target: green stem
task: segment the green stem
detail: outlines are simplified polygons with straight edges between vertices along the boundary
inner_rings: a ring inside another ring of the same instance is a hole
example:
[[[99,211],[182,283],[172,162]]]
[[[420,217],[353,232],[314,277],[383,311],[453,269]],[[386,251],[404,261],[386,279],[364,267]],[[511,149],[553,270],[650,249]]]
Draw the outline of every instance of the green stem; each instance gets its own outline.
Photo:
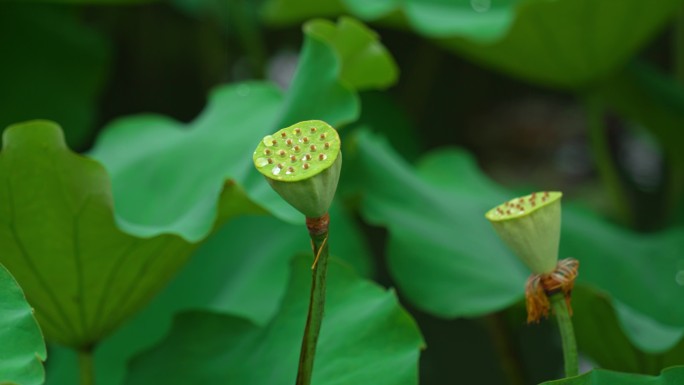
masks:
[[[306,325],[302,342],[296,385],[307,385],[311,384],[316,347],[324,312],[326,285],[326,277],[329,253],[327,240],[329,231],[325,231],[317,234],[311,234],[312,245],[314,257],[314,264],[312,268],[312,284],[310,294],[310,301]]]
[[[681,162],[670,159],[668,180],[666,192],[666,207],[670,215],[670,220],[676,215],[684,193],[684,168]],[[674,76],[677,82],[680,86],[684,86],[684,7],[679,8],[674,24],[674,35],[673,42],[671,47],[674,61]]]
[[[617,213],[619,221],[626,225],[630,226],[634,223],[634,219],[633,215],[626,192],[620,177],[615,163],[610,152],[610,147],[608,142],[606,129],[603,121],[604,107],[598,99],[594,98],[588,98],[585,103],[587,109],[590,141],[598,171]]]
[[[499,311],[486,316],[485,319],[489,333],[500,360],[502,368],[508,380],[509,385],[522,385],[526,384],[526,377],[523,363],[522,363],[519,349],[514,340],[514,336],[506,319],[503,311]]]
[[[94,375],[93,358],[93,352],[92,348],[85,348],[78,351],[78,358],[80,374],[80,385],[94,385],[95,383]]]
[[[550,299],[553,312],[555,314],[560,332],[562,342],[562,346],[565,368],[565,377],[573,377],[579,374],[578,358],[577,347],[572,323],[565,297],[563,293],[555,293],[550,296]]]

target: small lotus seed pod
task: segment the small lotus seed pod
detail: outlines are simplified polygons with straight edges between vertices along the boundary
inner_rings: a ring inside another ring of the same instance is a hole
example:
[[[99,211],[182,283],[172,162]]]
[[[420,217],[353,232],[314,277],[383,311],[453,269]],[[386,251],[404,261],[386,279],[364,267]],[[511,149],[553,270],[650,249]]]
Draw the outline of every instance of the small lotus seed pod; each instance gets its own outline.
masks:
[[[556,268],[560,236],[561,210],[561,192],[538,192],[522,197],[513,199],[498,206],[487,212],[485,216],[492,224],[499,236],[530,269],[534,274],[549,274]]]
[[[266,177],[267,181],[276,192],[291,205],[309,218],[319,218],[327,213],[333,199],[338,183],[342,160],[340,139],[336,130],[323,121],[313,120],[300,122],[292,126],[280,130],[274,134],[266,136],[259,144],[254,152],[253,159],[257,170]],[[262,161],[267,147],[277,147],[279,156],[289,160],[288,165],[274,164]],[[323,135],[327,144],[322,148],[307,144],[310,139],[300,134],[305,132]],[[317,156],[313,157],[308,153],[302,156],[301,151],[302,147],[316,152]],[[296,136],[287,136],[292,132]]]

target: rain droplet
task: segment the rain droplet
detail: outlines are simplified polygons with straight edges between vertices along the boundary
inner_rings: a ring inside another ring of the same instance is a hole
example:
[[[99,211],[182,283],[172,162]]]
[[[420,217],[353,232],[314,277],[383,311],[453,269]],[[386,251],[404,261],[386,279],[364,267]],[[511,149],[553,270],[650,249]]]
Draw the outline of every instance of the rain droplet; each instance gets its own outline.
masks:
[[[258,167],[262,167],[268,165],[269,163],[267,158],[259,157],[261,158],[257,158],[255,162],[257,166]]]
[[[265,146],[269,147],[275,145],[273,137],[270,135],[268,135],[264,137],[263,142]]]
[[[273,166],[272,172],[274,175],[278,175],[281,171],[282,169],[281,164],[279,164],[274,167]]]

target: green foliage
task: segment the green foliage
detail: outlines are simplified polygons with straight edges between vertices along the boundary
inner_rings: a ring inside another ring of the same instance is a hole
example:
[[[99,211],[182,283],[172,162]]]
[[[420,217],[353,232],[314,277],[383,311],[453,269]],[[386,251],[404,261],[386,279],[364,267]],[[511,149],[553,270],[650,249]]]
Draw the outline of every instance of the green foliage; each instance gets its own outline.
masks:
[[[10,273],[0,264],[0,292],[2,296],[0,302],[0,346],[4,347],[0,351],[0,383],[13,383],[19,385],[38,385],[43,383],[45,375],[42,363],[46,358],[47,354],[42,334],[37,322],[33,315],[33,310],[27,302],[21,289]]]
[[[262,1],[183,0],[126,7],[113,5],[151,2],[144,0],[50,0],[0,3],[0,125],[40,118],[11,126],[4,132],[0,169],[0,258],[25,291],[30,307],[11,277],[0,268],[0,307],[11,305],[21,317],[0,316],[0,383],[41,384],[45,349],[31,310],[51,343],[46,369],[47,385],[77,383],[79,375],[74,350],[93,350],[97,385],[200,383],[280,384],[293,383],[309,293],[312,255],[302,216],[279,198],[252,167],[253,147],[267,134],[302,120],[324,120],[340,131],[345,164],[331,209],[329,296],[313,379],[316,384],[417,384],[430,385],[505,376],[511,384],[531,384],[560,376],[558,337],[548,323],[524,329],[523,290],[529,271],[501,242],[483,214],[498,203],[539,190],[564,191],[559,258],[574,257],[581,262],[573,300],[575,329],[580,352],[600,369],[552,384],[670,384],[682,382],[682,368],[661,369],[684,363],[684,284],[684,222],[678,215],[684,207],[683,89],[684,62],[675,62],[675,77],[663,73],[663,59],[684,57],[684,34],[673,37],[673,52],[663,52],[670,36],[653,39],[679,7],[682,1],[591,0],[268,0]],[[591,137],[601,136],[582,182],[571,176],[527,178],[536,168],[502,172],[491,165],[528,157],[528,164],[565,162],[562,145],[583,140],[584,118],[550,117],[533,108],[511,108],[525,92],[570,108],[590,107]],[[259,24],[258,9],[266,22],[282,27],[318,15],[351,15],[394,29],[375,32],[352,18],[307,21],[301,28],[270,30]],[[428,339],[490,334],[474,349],[460,341],[441,341],[418,362],[424,343],[418,326]],[[648,129],[656,142],[650,157],[625,145],[626,134]],[[171,75],[170,65],[213,91],[195,98]],[[641,161],[656,184],[649,189],[637,185],[625,156]],[[514,82],[439,52],[434,45],[514,77]],[[617,204],[637,226],[618,225],[604,215]],[[571,91],[563,96],[523,85],[520,80]],[[164,62],[159,53],[190,45],[198,47]],[[502,361],[484,365],[473,358],[481,350]],[[139,92],[156,98],[146,105],[144,96],[123,104],[121,99]],[[470,373],[441,373],[446,361]],[[86,158],[68,148],[84,149],[94,138],[97,142]],[[120,117],[131,112],[159,109],[175,117],[152,113]],[[607,169],[611,177],[599,181],[590,172]],[[402,310],[392,288],[395,284],[409,311]],[[162,81],[169,95],[147,87]],[[399,66],[380,41],[380,35],[396,55]],[[292,47],[303,42],[294,66]],[[640,60],[627,64],[637,52],[647,47]],[[91,129],[105,121],[101,134]],[[145,34],[147,28],[170,33]],[[684,10],[677,24],[684,31]],[[640,223],[653,216],[653,227]],[[405,75],[397,84],[400,65]]]
[[[0,182],[5,188],[0,191],[0,212],[6,220],[0,230],[4,248],[0,261],[11,270],[26,292],[48,339],[72,347],[88,346],[107,335],[147,301],[149,297],[159,290],[185,261],[196,246],[177,235],[167,233],[149,237],[135,236],[120,230],[113,214],[111,194],[107,174],[99,163],[70,152],[66,146],[60,128],[54,124],[42,120],[9,127],[4,133],[2,155],[0,159]],[[238,188],[228,185],[221,194],[222,200],[236,205],[223,211],[219,221],[251,210]]]
[[[662,368],[680,364],[684,346],[684,342],[680,342],[681,332],[670,330],[662,326],[656,326],[652,324],[637,324],[636,316],[632,315],[629,320],[621,320],[619,312],[613,307],[622,305],[612,303],[607,296],[585,287],[581,286],[573,290],[573,322],[575,326],[579,348],[588,355],[602,368],[617,371],[635,373],[658,374]],[[660,343],[660,351],[649,351],[647,347],[651,347]],[[642,343],[638,344],[631,342],[637,337]],[[630,329],[629,338],[625,331],[626,327]],[[672,346],[673,340],[677,345]]]
[[[250,384],[290,384],[294,381],[310,286],[310,258],[297,258],[292,265],[292,277],[279,311],[268,325],[259,327],[244,319],[211,313],[184,313],[178,317],[167,339],[157,347],[134,361],[126,384],[149,384],[155,382],[170,384],[202,383],[211,384],[231,383]],[[358,278],[348,267],[332,261],[329,271],[327,305],[312,384],[417,384],[417,371],[416,364],[423,342],[410,316],[400,308],[393,292],[384,290],[369,282]]]
[[[433,153],[421,161],[414,171],[379,138],[362,130],[352,143],[347,159],[358,179],[355,185],[363,197],[361,212],[372,223],[386,225],[390,231],[388,250],[388,267],[403,293],[417,307],[441,317],[475,316],[503,309],[521,297],[528,272],[504,246],[482,215],[491,207],[515,195],[490,182],[477,168],[472,158],[462,151],[447,150]],[[582,209],[566,203],[564,208],[560,258],[573,257],[581,261],[579,281],[600,288],[636,311],[635,318],[642,314],[665,325],[684,327],[680,309],[670,305],[684,301],[684,289],[674,278],[684,241],[681,228],[654,234],[639,234],[614,226]],[[659,342],[635,336],[631,340],[646,350]],[[677,334],[664,334],[664,338],[671,344],[681,337]],[[644,291],[658,292],[657,296],[643,296]],[[620,266],[620,275],[614,272],[615,266]]]
[[[273,85],[265,82],[248,82],[216,89],[202,115],[186,127],[165,117],[148,115],[121,119],[105,130],[93,152],[94,157],[102,161],[113,176],[113,189],[117,212],[124,220],[125,228],[136,231],[139,224],[157,228],[157,231],[174,231],[192,240],[200,239],[210,231],[216,211],[216,198],[226,177],[232,178],[243,186],[252,199],[278,216],[293,222],[302,221],[302,215],[276,197],[274,193],[252,169],[252,147],[266,135],[298,121],[312,119],[323,120],[336,127],[357,119],[359,112],[358,97],[353,87],[339,79],[345,68],[353,68],[357,62],[369,63],[372,72],[391,70],[389,57],[370,33],[363,40],[355,39],[355,49],[346,48],[342,51],[317,34],[307,33],[298,68],[288,92],[284,94]],[[326,21],[312,21],[304,31],[315,31],[320,26],[330,27]],[[367,61],[367,49],[374,46],[373,55],[383,59]],[[157,204],[151,206],[147,203],[153,196]],[[342,20],[337,28],[342,28],[347,24]],[[192,220],[178,220],[190,216]],[[360,84],[362,90],[369,84]]]
[[[500,241],[483,215],[494,203],[506,200],[506,195],[481,176],[473,166],[473,159],[464,153],[436,154],[422,163],[422,175],[418,175],[378,137],[364,131],[355,137],[347,154],[348,168],[363,196],[361,211],[370,223],[387,226],[390,232],[388,248],[388,268],[405,296],[414,304],[425,311],[447,317],[475,316],[504,308],[520,298],[528,271]]]
[[[385,0],[381,1],[341,0],[319,1],[316,7],[311,7],[309,2],[298,0],[269,0],[264,7],[264,18],[275,24],[298,22],[312,16],[329,15],[349,13],[368,21],[377,21],[409,28],[421,35],[435,40],[441,45],[474,60],[513,75],[539,83],[563,87],[579,87],[611,72],[620,66],[664,24],[680,4],[680,0],[666,0],[651,4],[638,0],[605,0],[598,3],[591,0],[492,0],[453,1],[439,0]]]
[[[546,382],[543,385],[606,385],[610,384],[633,385],[639,385],[643,384],[654,385],[672,385],[681,383],[684,379],[684,367],[679,366],[664,370],[661,375],[656,377],[643,375],[621,373],[604,370],[594,370],[588,373],[569,379]]]

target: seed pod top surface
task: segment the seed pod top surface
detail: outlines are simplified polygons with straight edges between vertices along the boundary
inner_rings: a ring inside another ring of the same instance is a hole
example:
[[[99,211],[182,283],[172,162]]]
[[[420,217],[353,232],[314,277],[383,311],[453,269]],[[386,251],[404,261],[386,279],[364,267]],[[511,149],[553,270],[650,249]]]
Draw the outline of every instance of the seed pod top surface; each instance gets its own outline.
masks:
[[[340,153],[341,143],[338,133],[327,123],[317,120],[310,120],[301,122],[280,130],[273,134],[265,136],[257,147],[253,155],[254,163],[258,171],[268,178],[279,181],[288,182],[294,182],[309,178],[331,167],[335,162]]]
[[[531,213],[551,204],[562,197],[562,192],[546,192],[536,192],[526,196],[512,199],[500,205],[493,208],[486,213],[486,218],[493,222],[497,222],[509,220],[525,216],[531,214]]]

